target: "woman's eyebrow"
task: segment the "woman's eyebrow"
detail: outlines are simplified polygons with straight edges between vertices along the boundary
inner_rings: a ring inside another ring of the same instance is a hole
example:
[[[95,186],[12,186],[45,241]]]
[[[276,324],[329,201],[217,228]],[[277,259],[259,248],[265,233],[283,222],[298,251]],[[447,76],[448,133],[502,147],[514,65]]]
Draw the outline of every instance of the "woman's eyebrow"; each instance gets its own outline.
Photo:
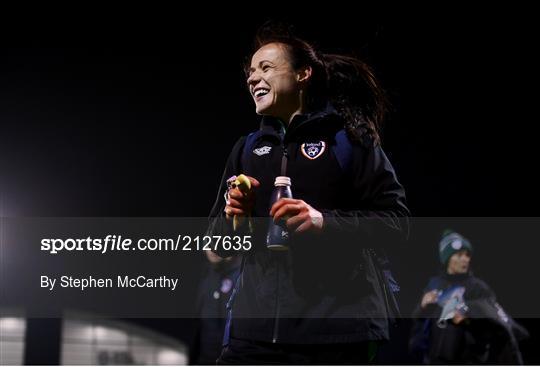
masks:
[[[272,61],[268,60],[264,59],[266,60],[263,60],[259,61],[258,65],[256,66],[261,67],[262,67],[263,63],[267,62],[273,66],[275,66],[275,65]],[[247,70],[248,73],[253,73],[256,69],[256,67],[252,66],[250,66]]]
[[[272,61],[268,60],[262,60],[259,62],[259,66],[263,66],[261,65],[266,62],[271,64],[274,65],[274,63]]]

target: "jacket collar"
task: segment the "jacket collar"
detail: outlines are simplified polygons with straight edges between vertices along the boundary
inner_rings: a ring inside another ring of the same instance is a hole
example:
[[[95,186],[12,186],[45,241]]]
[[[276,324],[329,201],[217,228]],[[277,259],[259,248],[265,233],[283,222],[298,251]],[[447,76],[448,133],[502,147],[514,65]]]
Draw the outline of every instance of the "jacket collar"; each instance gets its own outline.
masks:
[[[461,274],[449,274],[445,271],[443,271],[442,276],[446,280],[451,283],[460,283],[465,281],[471,277],[472,276],[472,272],[470,269],[469,272]]]
[[[343,127],[343,121],[335,108],[329,103],[328,103],[324,109],[294,116],[290,124],[287,126],[277,118],[270,116],[263,116],[260,126],[260,131],[261,135],[272,135],[285,140],[289,140],[299,131],[308,126],[311,127],[317,127],[323,124],[329,125],[328,128]]]

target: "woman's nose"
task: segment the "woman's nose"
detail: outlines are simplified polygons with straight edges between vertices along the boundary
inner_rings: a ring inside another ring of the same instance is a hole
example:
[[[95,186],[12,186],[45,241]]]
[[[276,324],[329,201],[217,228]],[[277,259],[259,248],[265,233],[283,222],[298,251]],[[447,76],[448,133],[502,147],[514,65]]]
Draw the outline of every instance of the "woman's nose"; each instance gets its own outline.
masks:
[[[260,80],[259,74],[255,71],[256,72],[251,73],[247,80],[247,84],[250,86],[251,85],[257,84]]]

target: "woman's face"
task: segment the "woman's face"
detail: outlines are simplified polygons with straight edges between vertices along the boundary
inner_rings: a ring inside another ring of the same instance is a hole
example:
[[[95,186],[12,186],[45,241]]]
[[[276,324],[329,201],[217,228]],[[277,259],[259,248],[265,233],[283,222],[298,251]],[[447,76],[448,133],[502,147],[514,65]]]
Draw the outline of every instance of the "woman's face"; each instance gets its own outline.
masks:
[[[247,81],[249,89],[256,106],[256,113],[263,115],[269,115],[279,118],[287,124],[292,116],[298,112],[302,112],[301,74],[295,71],[289,60],[289,55],[284,45],[277,43],[270,43],[257,50],[252,57]]]
[[[470,264],[471,258],[469,251],[465,250],[461,250],[453,254],[450,258],[448,264],[447,270],[448,274],[464,274],[468,272]]]

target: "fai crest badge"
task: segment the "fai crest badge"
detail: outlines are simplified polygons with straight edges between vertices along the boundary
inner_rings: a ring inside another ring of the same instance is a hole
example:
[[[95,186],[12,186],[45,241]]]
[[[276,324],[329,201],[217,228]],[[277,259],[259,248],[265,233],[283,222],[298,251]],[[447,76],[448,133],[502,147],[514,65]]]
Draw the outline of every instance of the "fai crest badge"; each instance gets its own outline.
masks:
[[[309,159],[313,160],[319,157],[324,153],[325,149],[325,142],[321,141],[317,142],[303,143],[301,146],[301,151],[304,156]]]

